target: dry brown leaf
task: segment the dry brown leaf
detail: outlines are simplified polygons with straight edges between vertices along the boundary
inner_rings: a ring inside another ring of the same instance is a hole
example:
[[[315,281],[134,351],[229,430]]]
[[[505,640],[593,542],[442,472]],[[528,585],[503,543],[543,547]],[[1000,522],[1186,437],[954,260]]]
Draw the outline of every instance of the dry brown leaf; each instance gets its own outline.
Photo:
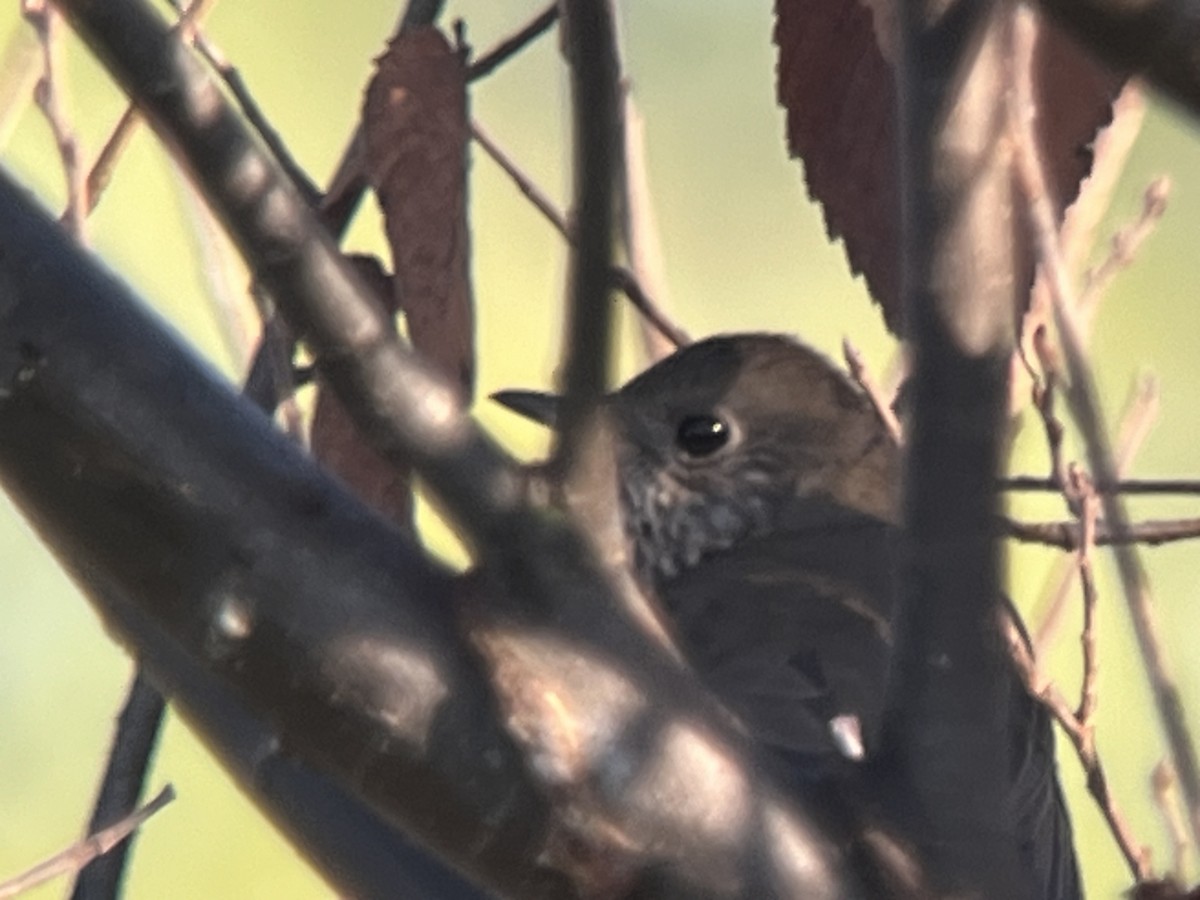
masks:
[[[822,205],[829,236],[843,239],[852,271],[863,275],[892,332],[903,333],[899,264],[899,190],[896,159],[895,80],[891,63],[886,60],[873,26],[873,13],[864,0],[776,0],[775,41],[779,51],[777,101],[787,110],[787,136],[790,153],[803,159],[809,194]],[[1073,200],[1092,162],[1089,147],[1096,134],[1111,118],[1111,105],[1124,81],[1099,67],[1053,25],[1045,27],[1037,58],[1037,86],[1042,113],[1038,123],[1048,175],[1062,209]],[[890,49],[895,38],[885,33],[881,43]],[[882,10],[882,0],[871,0],[871,5]],[[894,24],[880,22],[880,29],[895,28]],[[1027,249],[1021,257],[1033,259]]]
[[[411,344],[459,389],[462,403],[470,402],[474,381],[474,329],[466,206],[466,151],[469,138],[464,67],[460,57],[436,28],[417,28],[397,35],[377,62],[377,70],[366,92],[355,168],[363,172],[379,197],[395,268],[390,280],[373,260],[355,260],[365,280],[375,288],[389,311],[403,311]],[[345,408],[325,386],[319,386],[311,436],[313,454],[329,469],[339,475],[358,496],[407,530],[412,528],[411,472],[384,459],[359,433]]]
[[[413,345],[460,387],[464,403],[470,400],[474,382],[474,324],[467,221],[466,162],[468,129],[465,70],[462,60],[437,28],[410,29],[392,40],[387,51],[377,61],[377,71],[366,92],[363,120],[367,175],[379,198],[393,257],[395,290]]]

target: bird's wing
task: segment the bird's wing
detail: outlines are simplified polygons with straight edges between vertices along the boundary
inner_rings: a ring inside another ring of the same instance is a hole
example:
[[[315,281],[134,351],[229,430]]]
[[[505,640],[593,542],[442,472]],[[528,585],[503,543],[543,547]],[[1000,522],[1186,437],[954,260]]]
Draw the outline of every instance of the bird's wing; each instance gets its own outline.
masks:
[[[889,648],[892,572],[890,527],[878,520],[863,517],[828,528],[807,528],[748,539],[728,550],[713,554],[659,589],[688,659],[724,703],[738,715],[761,743],[788,754],[817,755],[840,752],[828,724],[837,716],[856,716],[868,745],[878,728]]]
[[[760,742],[783,758],[795,778],[819,779],[846,763],[828,725],[834,717],[845,713],[858,717],[868,754],[880,723],[891,640],[889,624],[894,603],[894,531],[890,526],[871,518],[847,516],[825,529],[805,523],[792,530],[752,539],[709,557],[659,588],[660,598],[674,622],[682,648],[702,678]],[[1011,774],[1006,816],[1019,838],[1031,885],[1030,896],[1050,900],[1079,900],[1081,891],[1069,817],[1057,778],[1052,725],[1044,708],[1028,695],[1014,667],[1009,719]]]

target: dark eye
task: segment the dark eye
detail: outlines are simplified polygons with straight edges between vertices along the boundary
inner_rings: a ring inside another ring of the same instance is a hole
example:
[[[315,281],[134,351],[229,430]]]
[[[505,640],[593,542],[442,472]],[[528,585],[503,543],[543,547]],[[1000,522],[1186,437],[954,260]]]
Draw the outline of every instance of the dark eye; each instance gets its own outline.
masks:
[[[676,436],[677,446],[688,456],[694,458],[706,457],[721,449],[730,439],[730,430],[727,424],[719,418],[711,415],[691,415],[684,418],[679,425]]]

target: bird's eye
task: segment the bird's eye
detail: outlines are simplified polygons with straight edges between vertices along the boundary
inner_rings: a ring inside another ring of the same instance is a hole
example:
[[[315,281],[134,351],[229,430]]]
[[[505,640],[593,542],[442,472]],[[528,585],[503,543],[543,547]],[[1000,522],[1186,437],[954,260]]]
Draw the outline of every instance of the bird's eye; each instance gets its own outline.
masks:
[[[729,426],[718,417],[711,415],[689,415],[681,421],[676,434],[676,444],[688,457],[695,458],[707,457],[716,452],[726,445],[731,435]]]

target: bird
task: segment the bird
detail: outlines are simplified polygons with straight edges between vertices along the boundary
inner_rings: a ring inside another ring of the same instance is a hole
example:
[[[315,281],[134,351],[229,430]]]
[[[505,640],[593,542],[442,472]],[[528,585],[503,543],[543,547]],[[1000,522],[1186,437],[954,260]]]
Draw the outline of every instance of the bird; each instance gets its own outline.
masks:
[[[871,401],[851,379],[819,351],[785,335],[750,333],[713,336],[683,347],[606,396],[602,406],[606,432],[614,443],[620,513],[634,575],[657,601],[687,661],[711,690],[759,742],[801,779],[819,780],[869,762],[880,741],[897,587],[901,451]],[[1051,900],[1077,900],[1082,894],[1069,817],[1057,778],[1051,721],[1044,708],[1022,692],[1026,702],[1013,718],[1009,810],[1024,841],[1019,851],[1030,879],[1028,896]],[[528,418],[554,426],[559,398],[535,391],[509,390],[492,398]]]

